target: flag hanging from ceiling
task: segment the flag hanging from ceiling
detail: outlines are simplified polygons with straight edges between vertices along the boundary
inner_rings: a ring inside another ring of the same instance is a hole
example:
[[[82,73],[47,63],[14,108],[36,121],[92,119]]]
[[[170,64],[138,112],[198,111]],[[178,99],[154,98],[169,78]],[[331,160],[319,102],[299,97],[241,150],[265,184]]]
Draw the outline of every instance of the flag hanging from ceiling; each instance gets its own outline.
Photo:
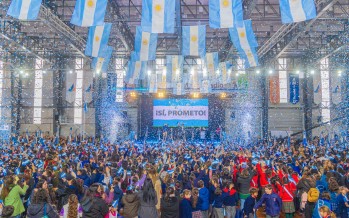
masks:
[[[200,82],[199,84],[200,79],[199,78],[199,74],[197,70],[192,70],[190,74],[190,82],[192,90],[192,91],[196,91],[195,90],[200,88]]]
[[[175,5],[176,1],[172,0],[142,0],[142,15],[141,24],[143,31],[153,33],[174,33],[175,27]]]
[[[166,69],[166,66],[163,67],[163,71],[162,73],[157,76],[159,76],[158,81],[160,81],[159,86],[159,88],[163,89],[170,88],[168,87],[168,83],[170,80],[171,76],[168,75],[167,73],[168,73]]]
[[[95,71],[100,72],[104,73],[107,72],[109,65],[110,60],[112,55],[113,50],[111,46],[106,46],[104,49],[103,54],[102,52],[101,57],[93,58],[92,63],[92,64],[91,68],[97,70]]]
[[[217,72],[216,72],[219,66],[219,63],[218,52],[214,52],[212,53],[206,53],[205,62],[206,71],[208,75],[208,79],[211,80],[211,81],[216,79],[217,77]]]
[[[279,76],[280,75],[277,74],[269,76],[269,81],[270,103],[273,104],[279,104],[280,102],[280,91]]]
[[[152,72],[150,75],[149,82],[149,93],[156,93],[157,91],[158,82],[157,80],[157,76],[156,72]]]
[[[232,64],[231,64],[228,62],[223,62],[219,63],[219,68],[221,76],[221,81],[223,85],[227,84],[231,82],[230,79],[231,81],[231,70]]]
[[[155,60],[156,56],[157,41],[158,35],[159,34],[153,33],[145,32],[141,29],[143,28],[139,26],[136,28],[135,47],[135,57],[134,57],[136,61],[142,61]]]
[[[289,74],[290,91],[290,101],[292,104],[296,104],[298,103],[300,98],[299,95],[299,75],[293,74]]]
[[[145,73],[147,66],[147,62],[137,61],[133,62],[135,61],[130,60],[128,63],[128,67],[127,71],[126,82],[129,84],[137,84],[139,79],[141,79],[142,75],[145,75]]]
[[[167,58],[166,59],[167,75],[171,76],[171,80],[172,84],[175,84],[182,81],[183,70],[183,66],[184,60],[183,56],[173,55],[169,55],[165,57]]]
[[[108,0],[77,0],[76,2],[74,11],[71,19],[71,23],[77,26],[88,27],[92,26],[103,25],[104,23],[104,19],[106,11],[107,4]]]
[[[88,35],[87,44],[85,51],[85,55],[95,57],[101,57],[104,51],[105,47],[106,46],[107,46],[110,33],[112,24],[110,23],[106,23],[103,25],[90,27]]]
[[[183,43],[182,55],[187,56],[197,56],[204,57],[206,53],[206,27],[205,25],[202,25],[198,26],[186,26],[182,27],[182,45]]]
[[[315,5],[314,0],[280,0],[280,8],[282,23],[291,23],[304,21],[309,20],[315,18],[317,14]]]
[[[176,85],[174,89],[174,94],[177,95],[183,95],[184,93],[184,84],[183,82],[180,82],[176,83]]]
[[[237,22],[234,28],[230,28],[229,31],[231,39],[231,40],[238,51],[240,55],[240,57],[244,59],[245,61],[245,67],[247,68],[251,67],[258,66],[258,58],[257,53],[255,48],[258,46],[257,40],[256,39],[252,28],[252,24],[251,20],[245,20],[242,22]]]
[[[42,0],[12,0],[12,1],[7,12],[7,15],[11,16],[20,20],[36,20],[38,16],[40,9]]]
[[[233,27],[235,22],[239,21],[243,21],[242,1],[240,0],[210,0],[209,3],[209,26],[212,28],[231,28]]]

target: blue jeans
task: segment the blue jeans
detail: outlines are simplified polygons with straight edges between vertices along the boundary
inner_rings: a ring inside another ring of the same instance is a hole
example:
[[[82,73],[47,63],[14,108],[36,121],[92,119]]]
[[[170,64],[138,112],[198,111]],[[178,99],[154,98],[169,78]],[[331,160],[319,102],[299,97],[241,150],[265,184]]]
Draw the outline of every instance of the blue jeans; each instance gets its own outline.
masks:
[[[240,207],[243,212],[244,206],[244,204],[246,199],[240,199]]]

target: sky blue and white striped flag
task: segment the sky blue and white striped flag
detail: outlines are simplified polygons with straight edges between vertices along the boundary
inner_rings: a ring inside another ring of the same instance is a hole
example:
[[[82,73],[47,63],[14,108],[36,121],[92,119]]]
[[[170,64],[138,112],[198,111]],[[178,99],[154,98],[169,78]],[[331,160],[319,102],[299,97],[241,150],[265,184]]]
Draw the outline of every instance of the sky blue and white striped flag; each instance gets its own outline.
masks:
[[[88,111],[88,105],[85,101],[84,106],[84,112],[87,113]]]
[[[71,19],[71,23],[77,26],[88,27],[92,26],[103,25],[104,23],[104,19],[106,11],[107,2],[109,2],[106,0],[77,0],[76,2],[74,11]]]
[[[132,61],[132,58],[128,63],[128,65],[126,77],[126,82],[129,84],[137,84],[139,79],[142,79],[146,73],[147,66],[147,62],[143,61]]]
[[[303,139],[302,143],[305,147],[306,146],[308,145],[307,140],[306,131],[303,131]]]
[[[205,61],[205,65],[208,79],[211,80],[211,81],[216,79],[217,77],[217,72],[219,65],[219,63],[218,52],[214,52],[212,53],[206,53]],[[204,77],[206,76],[205,74]]]
[[[184,93],[184,83],[182,82],[178,82],[174,88],[174,94],[177,95],[183,95]]]
[[[36,20],[38,16],[40,9],[42,0],[12,0],[12,1],[7,12],[7,15],[11,16],[20,20]]]
[[[231,72],[232,64],[228,62],[221,62],[220,64],[219,62],[219,67],[221,83],[225,85],[226,84],[230,83],[231,81]]]
[[[171,79],[172,84],[174,84],[178,83],[182,81],[183,69],[184,58],[183,56],[175,55],[168,55],[167,57],[166,55],[166,60],[167,74]]]
[[[182,38],[183,36],[182,42],[183,46],[182,53],[183,56],[197,56],[204,57],[206,53],[206,27],[205,25],[202,25],[198,26],[183,26],[182,29]]]
[[[242,1],[240,0],[210,0],[209,3],[209,26],[212,28],[232,28],[237,21],[243,21]]]
[[[135,61],[142,61],[155,60],[156,56],[156,52],[157,44],[158,34],[154,33],[145,32],[141,29],[143,28],[139,26],[136,28],[135,47]]]
[[[280,9],[282,21],[282,23],[291,23],[304,21],[309,20],[315,18],[317,14],[315,5],[314,0],[280,0]]]
[[[141,24],[143,31],[153,33],[174,33],[175,27],[175,5],[176,1],[172,0],[142,0],[142,15]]]
[[[101,72],[103,73],[107,72],[109,65],[110,60],[112,55],[113,50],[111,46],[106,46],[100,57],[94,58],[93,57],[91,68],[95,70],[99,73]]]
[[[110,23],[106,23],[103,25],[90,27],[89,30],[86,48],[85,51],[85,55],[95,57],[101,57],[103,54],[105,47],[108,43],[110,33],[112,24]]]
[[[257,52],[255,48],[251,48],[251,50],[244,49],[238,48],[239,54],[240,52],[240,57],[245,60],[244,64],[246,69],[251,67],[255,67],[259,65]]]
[[[156,93],[158,88],[158,86],[157,75],[155,71],[151,73],[149,77],[149,93]]]

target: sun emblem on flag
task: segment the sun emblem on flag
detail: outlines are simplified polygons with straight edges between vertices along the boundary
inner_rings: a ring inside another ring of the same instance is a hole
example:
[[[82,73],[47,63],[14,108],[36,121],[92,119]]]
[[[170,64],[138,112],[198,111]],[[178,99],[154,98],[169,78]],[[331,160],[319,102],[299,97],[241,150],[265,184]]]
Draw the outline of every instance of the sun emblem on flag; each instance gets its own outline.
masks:
[[[96,36],[95,39],[96,42],[100,41],[100,37],[98,36]]]
[[[162,9],[161,5],[160,4],[156,4],[158,5],[155,5],[155,10],[156,12],[160,12]]]
[[[146,39],[145,38],[142,42],[143,45],[148,45],[148,40]]]
[[[191,38],[192,43],[193,42],[196,42],[198,39],[196,35],[193,35]]]
[[[138,61],[136,64],[137,69],[138,68],[140,67],[140,63]]]
[[[229,0],[222,0],[222,6],[224,7],[228,7],[229,5]]]
[[[211,68],[213,68],[213,64],[211,62],[208,67]]]
[[[242,32],[239,34],[241,38],[244,38],[246,36],[244,32]]]
[[[250,51],[249,53],[248,51],[247,56],[251,58],[252,57],[252,53]]]
[[[87,3],[88,8],[89,7],[93,7],[94,5],[94,0],[88,0]]]

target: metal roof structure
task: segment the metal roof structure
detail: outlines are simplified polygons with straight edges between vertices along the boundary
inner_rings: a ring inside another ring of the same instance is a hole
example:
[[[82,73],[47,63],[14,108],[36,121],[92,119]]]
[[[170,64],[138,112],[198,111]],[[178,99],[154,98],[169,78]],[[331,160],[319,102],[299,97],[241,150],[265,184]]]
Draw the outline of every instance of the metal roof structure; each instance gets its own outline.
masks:
[[[258,53],[261,63],[265,65],[280,57],[304,57],[310,63],[339,52],[348,51],[348,39],[349,0],[315,0],[317,9],[317,18],[309,21],[282,25],[281,20],[278,0],[243,0],[244,19],[252,19],[253,28],[259,44]],[[7,58],[14,54],[29,57],[38,57],[52,63],[57,56],[76,57],[85,57],[84,52],[88,30],[88,28],[73,26],[70,22],[76,0],[43,0],[38,21],[19,21],[5,15],[11,0],[3,0],[0,4],[0,45],[2,58]],[[114,48],[114,57],[128,58],[133,49],[136,26],[140,25],[142,8],[142,0],[109,0],[105,21],[113,24],[108,44]],[[185,25],[208,25],[208,0],[176,0],[176,34],[159,34],[157,50],[157,57],[163,57],[169,54],[181,54],[181,27]],[[229,38],[228,29],[212,29],[207,26],[206,41],[207,52],[218,51],[221,59],[227,59],[238,56]]]

